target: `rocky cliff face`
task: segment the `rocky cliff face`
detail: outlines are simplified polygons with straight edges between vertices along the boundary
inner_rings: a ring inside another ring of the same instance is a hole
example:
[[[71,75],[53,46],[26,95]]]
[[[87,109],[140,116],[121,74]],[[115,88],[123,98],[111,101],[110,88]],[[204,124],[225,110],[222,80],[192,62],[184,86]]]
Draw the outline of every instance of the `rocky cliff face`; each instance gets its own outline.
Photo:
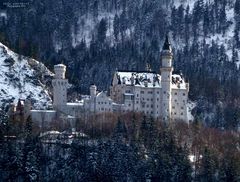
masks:
[[[28,58],[17,54],[12,51],[7,47],[0,43],[0,105],[3,107],[12,102],[17,102],[18,98],[24,99],[28,98],[32,101],[34,108],[40,108],[45,107],[47,103],[51,101],[46,85],[47,77],[51,77],[52,73],[41,63],[33,59]]]

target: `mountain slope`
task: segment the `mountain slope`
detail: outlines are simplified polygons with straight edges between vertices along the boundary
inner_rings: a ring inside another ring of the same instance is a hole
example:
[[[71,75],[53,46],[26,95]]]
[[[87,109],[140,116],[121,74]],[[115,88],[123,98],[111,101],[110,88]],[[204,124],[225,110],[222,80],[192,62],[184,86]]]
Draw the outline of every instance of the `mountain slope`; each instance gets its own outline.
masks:
[[[47,90],[45,86],[42,82],[44,80],[40,77],[47,76],[51,76],[52,74],[43,64],[33,59],[21,56],[15,53],[2,44],[0,42],[0,102],[1,106],[5,106],[11,102],[16,102],[19,98],[23,99],[30,98],[35,108],[40,108],[45,106],[51,100]]]

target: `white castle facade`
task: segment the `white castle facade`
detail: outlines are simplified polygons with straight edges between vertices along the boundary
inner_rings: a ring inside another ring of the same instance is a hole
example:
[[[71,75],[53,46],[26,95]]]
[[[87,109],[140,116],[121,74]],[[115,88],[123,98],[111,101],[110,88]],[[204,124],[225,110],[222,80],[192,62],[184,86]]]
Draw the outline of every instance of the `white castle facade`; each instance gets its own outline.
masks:
[[[98,92],[95,85],[90,85],[90,95],[78,102],[70,103],[67,102],[67,94],[68,80],[65,78],[66,66],[62,64],[56,65],[54,67],[55,76],[52,81],[53,91],[53,110],[32,110],[31,113],[32,119],[39,122],[49,122],[62,115],[62,117],[73,119],[80,118],[85,114],[92,114],[110,112],[140,112],[155,118],[160,118],[164,121],[177,120],[183,120],[188,122],[187,105],[188,100],[189,84],[183,79],[182,75],[173,74],[173,68],[172,63],[173,55],[171,47],[167,37],[166,38],[162,52],[162,65],[160,69],[161,75],[154,72],[140,72],[118,71],[115,72],[110,90],[110,96],[107,95],[107,92]]]

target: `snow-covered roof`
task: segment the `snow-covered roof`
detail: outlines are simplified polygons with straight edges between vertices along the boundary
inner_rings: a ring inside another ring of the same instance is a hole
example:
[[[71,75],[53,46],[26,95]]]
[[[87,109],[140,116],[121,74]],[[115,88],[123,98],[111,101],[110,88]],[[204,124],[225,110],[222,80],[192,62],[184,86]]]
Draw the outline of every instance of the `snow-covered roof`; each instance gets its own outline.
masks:
[[[109,99],[107,100],[111,101],[113,100],[111,98],[107,96],[107,92],[106,91],[103,91],[99,92],[96,96],[98,99],[99,97]]]
[[[68,106],[80,107],[83,106],[83,102],[76,102],[74,103],[67,103],[67,107]]]
[[[116,72],[115,76],[117,80],[118,84],[132,85],[132,83],[137,87],[147,87],[154,88],[152,87],[161,88],[161,75],[158,74],[154,72],[135,72],[123,71],[120,71]],[[186,84],[182,76],[177,74],[173,74],[172,77],[172,88],[175,89],[187,89]]]
[[[40,138],[41,137],[48,135],[59,135],[61,133],[58,131],[47,131],[45,132],[40,134]]]
[[[124,93],[124,95],[128,96],[126,95],[130,96],[133,96],[135,94],[131,93]]]
[[[54,67],[67,67],[63,64],[56,64],[58,65],[54,65]]]
[[[56,113],[56,111],[54,110],[31,110],[32,114],[33,112],[42,113]]]

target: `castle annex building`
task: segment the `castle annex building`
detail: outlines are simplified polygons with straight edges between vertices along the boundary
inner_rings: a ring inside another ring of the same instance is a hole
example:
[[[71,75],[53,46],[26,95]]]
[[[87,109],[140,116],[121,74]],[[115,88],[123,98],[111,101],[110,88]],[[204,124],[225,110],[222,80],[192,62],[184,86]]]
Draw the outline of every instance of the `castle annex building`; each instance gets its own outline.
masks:
[[[115,71],[110,89],[110,96],[107,95],[107,92],[98,92],[95,85],[90,85],[90,95],[83,98],[81,101],[72,103],[67,103],[67,94],[68,80],[65,78],[66,66],[62,64],[56,65],[54,67],[55,76],[52,81],[53,91],[53,110],[31,110],[32,119],[41,122],[46,121],[51,121],[62,115],[62,117],[74,119],[75,118],[81,118],[85,114],[91,114],[109,112],[128,112],[132,111],[144,113],[155,118],[160,118],[165,121],[174,120],[181,120],[188,121],[187,107],[189,87],[189,83],[186,83],[182,75],[173,74],[173,67],[172,63],[173,55],[171,46],[167,37],[166,37],[161,55],[162,63],[160,70],[160,74],[153,72],[141,72]]]
[[[144,112],[145,114],[153,116],[155,118],[161,117],[163,120],[174,119],[188,120],[187,115],[187,105],[189,88],[189,84],[185,82],[183,77],[180,75],[173,74],[173,70],[172,61],[173,55],[171,47],[167,36],[162,51],[162,65],[160,69],[161,76],[154,72],[136,72],[120,71],[115,73],[114,76],[111,88],[110,89],[111,97],[115,103],[122,104],[122,111],[129,111]]]

